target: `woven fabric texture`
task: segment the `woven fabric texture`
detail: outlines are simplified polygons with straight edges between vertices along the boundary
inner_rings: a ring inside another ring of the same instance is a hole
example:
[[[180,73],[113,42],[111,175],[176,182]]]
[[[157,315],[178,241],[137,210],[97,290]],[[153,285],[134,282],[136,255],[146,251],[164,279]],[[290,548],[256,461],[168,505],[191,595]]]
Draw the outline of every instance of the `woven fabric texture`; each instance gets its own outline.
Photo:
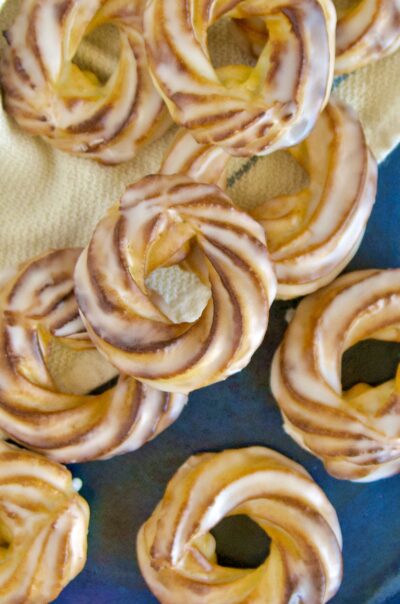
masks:
[[[174,133],[173,126],[165,136],[142,150],[133,161],[116,167],[104,167],[92,161],[73,157],[56,150],[40,139],[23,133],[0,107],[0,221],[2,225],[0,243],[0,270],[10,267],[50,248],[85,245],[96,223],[108,207],[118,199],[128,184],[147,174],[157,172],[164,152]],[[400,51],[388,58],[362,69],[335,83],[335,94],[356,108],[364,125],[369,143],[378,160],[382,161],[400,140]],[[263,201],[269,196],[293,191],[304,182],[305,175],[293,159],[282,151],[271,156],[256,160],[231,160],[229,168],[230,192],[234,200],[243,207],[251,207]],[[55,360],[53,370],[61,387],[83,391],[114,373],[100,359],[93,360],[93,354],[86,353],[89,357],[69,355],[69,360]],[[103,31],[83,43],[78,55],[81,62],[100,73],[109,72],[114,62],[113,44],[103,45],[108,33]],[[223,24],[210,34],[210,50],[215,64],[225,64],[240,57],[240,52],[232,41],[228,24]],[[182,304],[182,284],[161,275],[159,279],[153,277],[152,286],[163,292],[172,305],[179,304],[179,316],[186,314]],[[0,0],[0,30],[5,30],[10,25],[19,6],[19,0]],[[191,313],[196,314],[195,301],[204,307],[204,295],[196,296],[193,291],[187,298]],[[0,54],[6,43],[3,39],[0,43]]]

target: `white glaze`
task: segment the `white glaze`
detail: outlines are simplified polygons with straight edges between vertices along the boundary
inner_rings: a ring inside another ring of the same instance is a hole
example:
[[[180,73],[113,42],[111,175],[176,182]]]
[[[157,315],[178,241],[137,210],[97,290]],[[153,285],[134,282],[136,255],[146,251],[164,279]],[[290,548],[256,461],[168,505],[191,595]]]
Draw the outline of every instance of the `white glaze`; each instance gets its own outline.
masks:
[[[346,13],[338,20],[336,38],[337,47],[335,69],[336,74],[348,73],[372,62],[380,59],[396,51],[400,46],[400,0],[361,0],[353,9]]]
[[[46,362],[51,337],[59,338],[65,345],[78,350],[93,347],[83,326],[73,291],[73,272],[81,249],[67,249],[44,254],[21,267],[3,289],[0,299],[0,350],[0,427],[7,436],[56,460],[70,463],[113,456],[137,449],[156,436],[177,418],[185,405],[187,397],[181,394],[172,395],[138,383],[135,379],[120,375],[116,385],[101,395],[78,395],[59,392],[49,373]]]
[[[82,569],[86,561],[87,538],[89,515],[89,509],[85,501],[77,494],[73,488],[71,475],[67,469],[38,455],[1,443],[0,448],[0,516],[2,535],[9,544],[1,558],[0,571],[0,595],[2,602],[24,602],[24,604],[45,604],[56,599],[61,591]]]
[[[300,444],[322,459],[328,471],[337,477],[359,481],[371,481],[400,472],[400,423],[398,378],[375,387],[355,388],[346,394],[341,391],[341,361],[343,353],[354,344],[366,338],[400,340],[400,270],[371,271],[350,273],[338,279],[329,286],[302,301],[299,305],[273,362],[271,387],[283,414],[287,432]]]
[[[335,511],[324,494],[302,467],[272,450],[260,447],[253,447],[246,449],[230,450],[215,454],[204,454],[191,457],[178,471],[169,483],[164,497],[140,531],[137,543],[138,559],[144,578],[161,604],[260,604],[291,603],[297,600],[310,604],[322,604],[332,598],[340,585],[342,572],[341,549],[341,533]],[[209,531],[227,515],[248,514],[270,537],[272,541],[269,557],[256,569],[235,569],[218,566],[215,553],[215,542]]]
[[[400,42],[400,0],[361,0],[338,19],[336,30],[336,48],[335,75],[348,73],[391,54],[399,48]],[[258,18],[249,18],[235,22],[239,43],[257,58],[261,53],[264,45],[265,35],[265,29],[263,20]]]
[[[269,307],[275,297],[276,281],[266,248],[263,230],[251,217],[235,208],[229,199],[215,186],[199,184],[183,176],[157,176],[148,177],[128,188],[121,201],[119,211],[114,208],[97,226],[90,243],[78,262],[75,274],[76,291],[84,322],[96,346],[122,371],[158,388],[187,392],[222,379],[246,366],[264,336],[267,325]],[[165,315],[146,285],[148,274],[163,264],[181,264],[182,268],[195,273],[211,293],[211,297],[200,317],[191,323],[174,323]],[[160,244],[167,253],[156,254],[155,266],[149,267],[153,249]]]
[[[309,174],[310,181],[306,188],[294,194],[261,201],[250,214],[263,226],[278,280],[278,298],[291,298],[310,293],[333,280],[345,267],[357,251],[375,200],[377,177],[377,165],[367,145],[361,124],[351,108],[332,98],[311,133],[303,143],[289,150]],[[196,143],[189,132],[182,130],[178,134],[166,154],[161,167],[161,173],[184,173],[201,182],[214,182],[223,187],[225,183],[225,172],[230,156],[221,148]]]
[[[169,122],[163,103],[152,82],[148,71],[141,29],[141,16],[144,0],[135,0],[128,5],[117,0],[89,0],[83,3],[78,0],[70,0],[61,19],[58,14],[65,4],[60,0],[24,0],[17,18],[8,32],[10,45],[4,54],[0,67],[0,77],[4,91],[5,108],[26,131],[45,137],[48,142],[67,152],[95,159],[104,163],[113,164],[131,159],[139,147],[162,134]],[[117,66],[107,82],[102,84],[91,78],[71,62],[83,37],[94,28],[104,24],[113,24],[120,32],[120,54]]]
[[[273,0],[267,5],[256,1],[250,2],[223,3],[215,1],[196,0],[190,4],[173,0],[153,0],[145,9],[144,26],[150,69],[173,118],[177,123],[190,129],[197,142],[219,144],[230,154],[244,156],[267,153],[296,144],[309,133],[328,98],[333,76],[335,13],[331,0],[297,0],[289,6],[278,0]],[[261,17],[269,21],[269,37],[254,69],[231,64],[216,72],[211,64],[207,48],[207,29],[222,16],[243,19]]]

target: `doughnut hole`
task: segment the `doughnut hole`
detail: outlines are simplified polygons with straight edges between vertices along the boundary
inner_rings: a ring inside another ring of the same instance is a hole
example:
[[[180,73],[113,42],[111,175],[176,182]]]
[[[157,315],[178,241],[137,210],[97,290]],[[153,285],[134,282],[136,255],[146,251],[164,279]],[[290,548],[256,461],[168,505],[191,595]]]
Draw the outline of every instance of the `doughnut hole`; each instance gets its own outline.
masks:
[[[250,159],[233,158],[228,162],[227,177],[227,187],[228,193],[239,207],[248,210],[253,209],[267,200],[280,196],[294,194],[308,186],[310,180],[306,171],[290,153],[283,151],[279,151],[273,154],[263,157],[254,157]]]
[[[155,270],[149,275],[146,281],[146,285],[155,295],[159,307],[168,317],[174,323],[188,322],[193,323],[200,317],[208,302],[211,296],[211,292],[209,288],[205,286],[195,274],[189,271],[182,269],[178,264],[170,267],[162,267]]]
[[[145,281],[145,285],[148,289],[153,302],[172,322],[177,324],[186,322],[193,323],[200,318],[210,299],[211,292],[207,277],[197,275],[192,269],[191,259],[197,248],[193,230],[171,216],[171,221],[152,246],[147,261],[147,273]]]
[[[111,24],[104,24],[96,28],[84,37],[73,59],[73,63],[77,66],[84,72],[94,75],[101,85],[105,85],[117,66],[120,50],[120,36],[117,28]]]
[[[389,397],[393,396],[393,392],[399,392],[400,386],[400,343],[373,339],[366,339],[355,344],[345,351],[342,358],[341,379],[344,398],[356,409],[369,414],[376,414],[387,402]]]
[[[53,382],[58,391],[69,394],[99,394],[111,388],[115,385],[118,373],[116,369],[96,350],[74,350],[65,345],[56,338],[52,338],[50,344],[47,354],[46,361],[47,367]]]
[[[400,343],[394,342],[383,341],[372,339],[367,339],[358,343],[346,350],[342,358],[342,387],[345,392],[349,390],[359,383],[363,383],[373,386],[377,386],[389,380],[393,379],[396,374],[397,368],[400,362]]]
[[[257,62],[255,56],[248,52],[244,46],[243,41],[239,35],[234,23],[229,17],[224,17],[219,20],[208,29],[207,36],[207,45],[212,65],[216,69],[230,65],[245,65],[254,67]]]
[[[267,534],[250,517],[243,515],[234,515],[222,519],[211,531],[216,543],[216,552],[218,564],[223,567],[255,569],[262,565],[265,561],[269,554],[271,541]]]
[[[12,536],[11,532],[8,528],[5,521],[0,514],[0,560],[4,560],[7,556],[10,550],[12,543]]]

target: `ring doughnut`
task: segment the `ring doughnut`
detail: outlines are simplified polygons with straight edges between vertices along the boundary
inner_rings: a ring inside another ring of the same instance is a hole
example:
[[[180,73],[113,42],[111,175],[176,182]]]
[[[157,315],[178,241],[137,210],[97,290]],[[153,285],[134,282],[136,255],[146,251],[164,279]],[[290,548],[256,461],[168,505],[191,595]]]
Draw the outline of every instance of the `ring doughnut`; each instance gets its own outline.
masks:
[[[73,272],[81,250],[74,248],[48,252],[30,261],[19,269],[16,274],[2,289],[0,298],[0,429],[9,437],[58,461],[70,463],[110,457],[136,449],[159,434],[178,417],[187,400],[185,395],[161,392],[121,374],[116,385],[100,395],[79,395],[60,392],[54,383],[47,367],[47,360],[53,338],[76,350],[93,347],[82,323],[73,290]]]
[[[245,213],[235,208],[230,199],[216,186],[196,183],[185,176],[152,175],[127,188],[118,206],[114,206],[99,223],[88,246],[78,261],[75,273],[76,294],[84,323],[96,346],[122,371],[156,387],[172,391],[188,392],[223,379],[245,367],[262,341],[267,327],[269,308],[275,296],[276,282],[261,226]],[[183,269],[195,274],[211,293],[209,300],[200,317],[193,322],[175,323],[163,312],[162,302],[146,285],[146,278],[157,268],[179,264]]]
[[[56,599],[62,590],[84,567],[86,558],[89,509],[86,501],[74,491],[70,472],[64,467],[33,453],[13,447],[3,442],[0,445],[0,502],[1,536],[0,598],[2,603],[46,604]]]
[[[340,585],[342,576],[341,533],[335,511],[322,491],[302,467],[274,451],[261,446],[193,456],[180,468],[168,485],[163,499],[139,532],[137,544],[138,557],[141,571],[150,589],[162,604],[254,604],[262,602],[287,604],[297,602],[321,604],[331,599]],[[234,569],[220,566],[217,561],[215,540],[210,532],[224,516],[247,515],[263,529],[271,539],[270,553],[264,563],[256,569]]]
[[[180,0],[154,0],[145,7],[144,28],[150,70],[175,122],[190,130],[197,142],[220,145],[231,155],[244,156],[264,154],[296,144],[307,136],[328,99],[332,82],[334,62],[334,41],[336,17],[333,5],[329,0],[294,0],[290,3],[274,0],[267,3],[256,0],[194,0],[190,3]],[[255,67],[243,65],[231,65],[215,70],[212,66],[207,47],[207,29],[223,17],[238,19],[261,17],[267,25],[268,33],[264,39],[263,51]]]
[[[164,105],[149,76],[141,27],[141,16],[144,0],[133,0],[129,2],[116,0],[23,0],[21,9],[13,25],[5,34],[8,44],[0,66],[0,78],[4,93],[5,108],[24,130],[34,135],[40,135],[57,148],[75,155],[92,158],[106,164],[116,164],[131,159],[139,147],[162,134],[170,122]],[[93,72],[81,70],[72,60],[84,36],[103,24],[113,24],[120,33],[120,54],[117,66],[106,83],[102,84]]]
[[[338,18],[336,29],[336,48],[335,75],[349,73],[391,54],[400,47],[400,4],[398,0],[361,0],[356,5]],[[240,20],[235,20],[235,30],[239,35],[239,43],[256,58],[260,56],[265,43],[266,29],[265,25],[261,19],[252,18]]]
[[[249,213],[263,226],[278,280],[278,298],[285,299],[307,294],[332,281],[351,260],[358,248],[364,233],[375,199],[377,180],[377,164],[367,145],[363,129],[353,110],[339,101],[331,99],[312,132],[303,143],[288,150],[291,154],[309,174],[309,184],[299,192],[266,200]],[[207,145],[199,145],[186,131],[180,131],[167,153],[161,168],[162,173],[184,172],[196,180],[204,182],[214,182],[224,187],[225,169],[230,156],[221,149]]]
[[[372,481],[400,472],[400,376],[375,387],[360,383],[343,393],[341,383],[341,358],[345,351],[359,341],[370,338],[400,342],[400,269],[394,270],[368,270],[346,274],[324,289],[303,300],[299,305],[273,361],[271,386],[284,418],[285,429],[299,444],[320,458],[330,473],[338,478],[360,481]]]
[[[357,5],[338,19],[336,35],[336,56],[335,71],[337,75],[350,72],[385,57],[394,52],[400,47],[400,0],[361,0]]]

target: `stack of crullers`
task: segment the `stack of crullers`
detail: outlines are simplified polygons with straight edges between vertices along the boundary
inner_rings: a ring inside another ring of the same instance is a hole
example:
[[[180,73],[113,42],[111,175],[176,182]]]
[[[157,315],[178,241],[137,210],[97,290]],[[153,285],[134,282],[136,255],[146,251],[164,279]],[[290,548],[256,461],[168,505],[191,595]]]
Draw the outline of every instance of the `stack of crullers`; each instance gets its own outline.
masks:
[[[365,338],[400,341],[400,270],[363,270],[337,278],[359,248],[375,199],[378,169],[355,111],[331,96],[334,75],[345,74],[393,52],[400,46],[400,8],[397,0],[363,0],[338,18],[330,0],[22,0],[18,16],[5,35],[8,47],[1,58],[0,73],[4,107],[21,128],[63,151],[111,165],[130,160],[148,143],[163,135],[173,122],[180,127],[157,172],[127,186],[124,194],[98,223],[85,249],[74,248],[46,251],[9,273],[0,291],[0,533],[0,602],[42,604],[52,601],[85,564],[88,508],[62,464],[104,459],[139,449],[178,419],[190,392],[219,381],[245,368],[266,334],[272,301],[308,295],[297,308],[273,361],[271,384],[288,435],[321,459],[332,476],[353,481],[371,481],[400,472],[400,375],[374,388],[361,383],[343,392],[339,367],[345,350]],[[162,604],[325,603],[339,588],[342,576],[341,533],[334,509],[306,471],[292,461],[265,447],[193,455],[175,474],[162,501],[138,534],[138,559],[147,584]],[[229,158],[263,156],[285,148],[309,175],[307,187],[294,194],[264,199],[249,213],[239,208],[226,193]],[[98,349],[119,373],[113,387],[100,394],[75,395],[57,389],[48,364],[53,340],[73,350]],[[272,540],[270,555],[258,569],[232,569],[219,566],[211,530],[225,515],[246,514],[259,524]],[[197,316],[175,318],[161,293],[150,285],[154,272],[172,267],[191,274],[209,292]],[[120,47],[117,65],[106,82],[73,61],[84,37],[105,23],[119,30]],[[234,37],[248,61],[214,68],[207,45],[209,28],[222,19],[229,19]]]

